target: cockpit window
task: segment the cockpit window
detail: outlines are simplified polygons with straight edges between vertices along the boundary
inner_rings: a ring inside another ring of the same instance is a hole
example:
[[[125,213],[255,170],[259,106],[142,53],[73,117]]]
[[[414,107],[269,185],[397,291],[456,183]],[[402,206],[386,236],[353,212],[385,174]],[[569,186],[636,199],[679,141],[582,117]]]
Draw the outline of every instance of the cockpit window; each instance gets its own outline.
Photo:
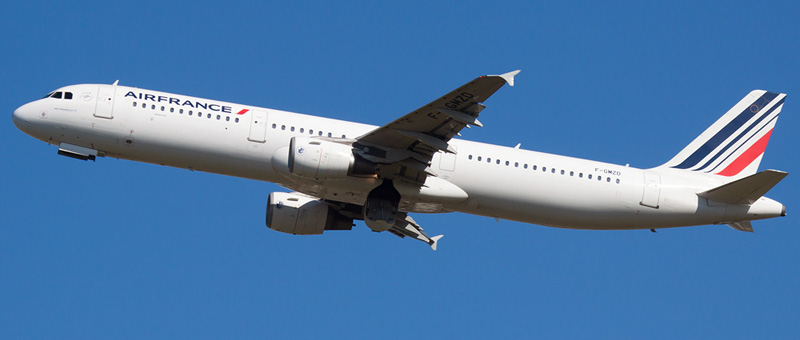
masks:
[[[45,96],[42,98],[48,98],[53,95],[54,92],[51,92],[49,93]]]
[[[58,99],[65,99],[69,100],[73,99],[73,93],[71,92],[63,92],[60,91],[56,92],[52,92],[43,98],[49,98],[47,97]]]

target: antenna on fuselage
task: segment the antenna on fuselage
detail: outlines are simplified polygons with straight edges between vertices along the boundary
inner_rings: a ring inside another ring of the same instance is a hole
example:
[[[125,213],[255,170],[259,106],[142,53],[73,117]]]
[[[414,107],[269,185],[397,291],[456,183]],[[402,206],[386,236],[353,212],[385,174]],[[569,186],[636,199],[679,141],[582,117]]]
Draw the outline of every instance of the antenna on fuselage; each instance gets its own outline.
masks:
[[[117,80],[111,85],[114,86],[118,85],[119,80]]]

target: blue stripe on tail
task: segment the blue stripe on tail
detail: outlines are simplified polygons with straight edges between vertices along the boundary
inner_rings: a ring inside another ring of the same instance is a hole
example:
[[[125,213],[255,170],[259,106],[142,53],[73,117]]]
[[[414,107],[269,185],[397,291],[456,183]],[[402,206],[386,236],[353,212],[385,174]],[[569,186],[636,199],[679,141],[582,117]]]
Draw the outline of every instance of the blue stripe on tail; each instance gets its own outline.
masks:
[[[697,165],[704,158],[715,149],[724,141],[728,138],[758,112],[778,96],[778,93],[769,92],[765,92],[762,96],[749,105],[738,115],[715,135],[700,147],[685,160],[673,168],[687,169]]]
[[[783,103],[785,98],[782,98],[778,103],[774,105],[771,109],[760,117],[754,122],[749,126],[740,134],[733,140],[722,149],[713,157],[707,162],[696,170],[703,170],[717,159],[724,154],[727,149],[736,144],[736,142],[746,135],[752,129],[756,126],[764,119],[770,115],[774,110],[780,107]]]

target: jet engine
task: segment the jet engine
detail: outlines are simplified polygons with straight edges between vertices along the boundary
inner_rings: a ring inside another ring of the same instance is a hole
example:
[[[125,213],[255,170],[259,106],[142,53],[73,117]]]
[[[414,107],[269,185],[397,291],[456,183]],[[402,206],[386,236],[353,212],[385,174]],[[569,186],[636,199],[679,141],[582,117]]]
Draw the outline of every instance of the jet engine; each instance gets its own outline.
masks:
[[[293,137],[290,142],[288,158],[288,164],[289,172],[297,176],[316,179],[340,179],[349,176],[361,176],[375,174],[376,165],[354,154],[351,146],[313,138],[303,137]]]
[[[271,229],[286,233],[298,235],[305,235],[322,234],[324,230],[351,230],[353,225],[353,219],[343,216],[320,199],[296,193],[273,192],[269,195],[266,213],[266,225]]]

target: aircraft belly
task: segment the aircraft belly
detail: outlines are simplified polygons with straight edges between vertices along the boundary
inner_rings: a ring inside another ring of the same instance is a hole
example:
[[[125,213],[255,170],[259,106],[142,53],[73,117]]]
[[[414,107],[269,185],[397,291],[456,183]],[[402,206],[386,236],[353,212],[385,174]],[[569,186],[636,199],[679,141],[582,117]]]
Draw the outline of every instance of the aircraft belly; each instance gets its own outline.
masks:
[[[82,136],[80,142],[75,144],[101,151],[105,156],[200,171],[273,182],[279,179],[273,170],[269,161],[272,152],[267,146],[254,151],[248,149],[246,140],[238,136],[237,131],[185,128],[176,133],[169,123],[156,125],[139,120],[125,120],[125,114],[115,115],[115,120],[104,125],[73,126],[74,134]]]
[[[459,183],[468,193],[470,198],[466,202],[446,207],[455,211],[554,227],[577,229],[597,229],[602,230],[662,228],[709,224],[719,222],[724,210],[717,207],[710,207],[690,190],[678,187],[665,186],[659,208],[640,205],[643,187],[639,174],[631,169],[629,177],[623,178],[622,184],[604,182],[577,182],[570,178],[561,178],[494,176],[493,181]]]

